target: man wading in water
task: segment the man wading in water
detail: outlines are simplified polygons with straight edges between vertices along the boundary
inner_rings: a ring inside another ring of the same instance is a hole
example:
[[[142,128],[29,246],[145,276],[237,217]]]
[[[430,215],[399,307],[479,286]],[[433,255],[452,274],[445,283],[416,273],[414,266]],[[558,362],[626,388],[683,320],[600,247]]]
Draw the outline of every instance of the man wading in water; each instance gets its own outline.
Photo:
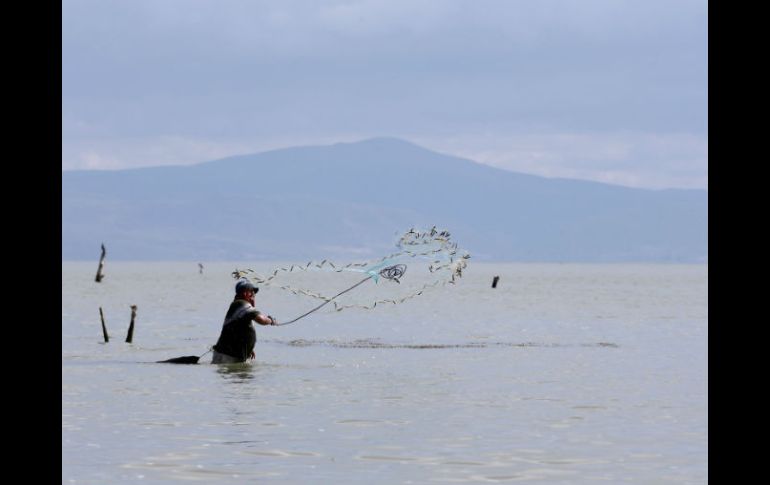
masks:
[[[212,364],[240,363],[245,362],[248,358],[255,359],[254,347],[256,343],[256,331],[253,321],[263,325],[276,325],[277,321],[271,316],[265,316],[255,308],[254,296],[260,290],[246,279],[240,279],[235,286],[236,295],[227,312],[219,338],[213,349]]]

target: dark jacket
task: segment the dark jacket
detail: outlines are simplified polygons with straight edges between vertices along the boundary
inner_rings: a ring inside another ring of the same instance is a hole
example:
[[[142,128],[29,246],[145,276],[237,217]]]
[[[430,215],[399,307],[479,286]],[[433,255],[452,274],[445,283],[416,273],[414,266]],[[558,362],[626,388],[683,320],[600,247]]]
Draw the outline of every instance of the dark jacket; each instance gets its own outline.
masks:
[[[214,351],[231,356],[244,363],[250,356],[256,343],[256,332],[253,319],[259,312],[248,302],[244,300],[235,299],[231,304],[227,312],[220,336],[214,347]]]

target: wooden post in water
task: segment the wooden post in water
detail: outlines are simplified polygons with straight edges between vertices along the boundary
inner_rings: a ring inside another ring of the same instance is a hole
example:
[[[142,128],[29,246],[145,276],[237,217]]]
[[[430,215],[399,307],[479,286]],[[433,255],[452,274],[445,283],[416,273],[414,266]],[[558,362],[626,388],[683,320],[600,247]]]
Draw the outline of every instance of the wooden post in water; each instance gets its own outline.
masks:
[[[129,327],[127,335],[125,342],[130,343],[132,343],[134,327],[136,313],[137,307],[136,305],[131,305],[131,318]]]
[[[109,339],[105,323],[105,319],[104,319],[102,307],[99,307],[99,311],[100,315],[102,328],[103,332],[103,335],[105,343],[109,342]]]
[[[498,276],[494,276],[492,283],[492,288],[496,288],[500,277]]]
[[[102,242],[101,249],[101,255],[100,259],[97,273],[95,279],[96,282],[100,282],[103,278],[103,273],[104,261],[106,254],[106,250],[104,245]]]

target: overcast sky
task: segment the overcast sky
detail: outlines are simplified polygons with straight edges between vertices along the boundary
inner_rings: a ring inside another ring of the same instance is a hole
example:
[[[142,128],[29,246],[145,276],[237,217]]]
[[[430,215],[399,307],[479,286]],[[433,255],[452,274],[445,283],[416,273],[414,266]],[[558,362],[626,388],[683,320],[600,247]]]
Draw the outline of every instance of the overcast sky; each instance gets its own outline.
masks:
[[[707,57],[707,2],[703,0],[351,0],[347,1],[163,0],[63,0],[62,51],[62,169],[107,169],[190,163],[290,146],[354,141],[377,136],[398,137],[442,153],[460,156],[505,169],[553,177],[580,178],[645,188],[706,188],[708,180]]]

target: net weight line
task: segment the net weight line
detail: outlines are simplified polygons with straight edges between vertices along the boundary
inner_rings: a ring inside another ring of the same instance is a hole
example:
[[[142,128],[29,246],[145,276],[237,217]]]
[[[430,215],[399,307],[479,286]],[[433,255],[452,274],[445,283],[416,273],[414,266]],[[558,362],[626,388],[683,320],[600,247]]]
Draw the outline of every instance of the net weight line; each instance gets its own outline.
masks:
[[[399,265],[405,258],[408,265],[411,260],[430,260],[426,269],[438,279],[424,284],[402,297],[394,299],[377,299],[369,304],[359,303],[340,304],[337,300],[333,301],[333,307],[336,312],[349,308],[358,308],[370,310],[381,304],[399,304],[421,295],[427,290],[455,283],[456,279],[460,278],[470,256],[465,250],[459,255],[457,243],[451,241],[449,231],[437,231],[435,225],[430,231],[420,232],[411,229],[400,238],[397,244],[398,251],[373,262],[352,263],[340,265],[326,259],[318,263],[311,261],[303,265],[294,264],[276,268],[266,275],[261,276],[251,269],[236,270],[231,274],[235,278],[246,278],[253,281],[256,285],[269,285],[292,294],[316,299],[325,304],[335,299],[339,294],[331,298],[314,290],[286,284],[278,284],[279,275],[291,273],[296,271],[331,270],[338,273],[349,271],[367,274],[377,282],[380,276],[399,282],[399,271],[405,271],[407,265]],[[384,273],[379,271],[386,266]]]

